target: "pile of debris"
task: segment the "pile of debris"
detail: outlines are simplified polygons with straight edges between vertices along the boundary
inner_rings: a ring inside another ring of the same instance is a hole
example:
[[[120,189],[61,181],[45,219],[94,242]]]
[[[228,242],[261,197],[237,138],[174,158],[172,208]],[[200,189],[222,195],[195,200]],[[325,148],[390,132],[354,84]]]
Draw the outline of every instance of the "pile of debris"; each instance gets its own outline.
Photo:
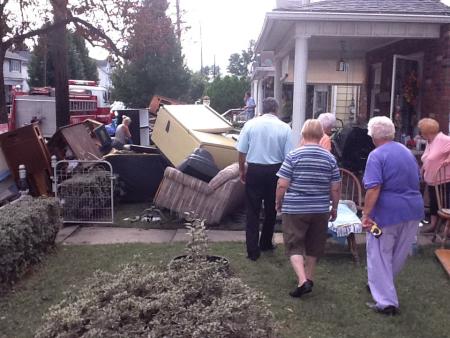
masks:
[[[114,149],[112,140],[105,125],[97,121],[89,119],[60,128],[47,140],[41,132],[40,122],[32,123],[0,135],[0,206],[20,196],[19,191],[26,190],[33,196],[45,196],[56,195],[63,206],[65,221],[95,223],[113,222],[114,200],[124,202],[152,202],[163,179],[166,167],[179,167],[198,147],[209,154],[216,174],[221,170],[236,162],[238,157],[235,146],[238,134],[231,124],[212,109],[204,105],[162,105],[152,117],[148,110],[136,109],[124,109],[116,112],[118,122],[125,115],[131,117],[130,131],[133,137],[133,144],[128,145],[122,150]],[[151,221],[158,221],[162,218],[149,211]],[[201,176],[208,166],[200,166],[197,169]],[[110,219],[103,214],[105,208],[110,208]],[[193,168],[185,163],[184,168]]]

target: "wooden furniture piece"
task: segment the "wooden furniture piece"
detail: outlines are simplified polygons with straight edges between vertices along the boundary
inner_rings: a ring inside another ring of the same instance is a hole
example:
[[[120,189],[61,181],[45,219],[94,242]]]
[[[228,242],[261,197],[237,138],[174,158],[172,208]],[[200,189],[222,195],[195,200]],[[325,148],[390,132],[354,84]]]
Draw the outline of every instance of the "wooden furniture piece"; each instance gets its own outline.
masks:
[[[152,133],[151,139],[165,157],[170,161],[173,166],[177,167],[193,152],[195,148],[204,148],[210,153],[219,169],[222,169],[237,161],[238,157],[238,153],[236,149],[236,142],[229,133],[233,130],[233,126],[226,120],[211,108],[204,105],[168,105],[160,108]]]
[[[52,172],[50,155],[43,136],[40,129],[37,124],[32,124],[0,135],[0,145],[9,168],[13,175],[16,182],[19,182],[19,173],[18,169],[21,164],[25,165],[30,192],[33,196],[48,195],[52,195],[50,177],[52,176]]]
[[[340,167],[341,183],[341,195],[340,200],[349,200],[353,201],[356,205],[358,212],[362,211],[363,201],[362,188],[358,178],[354,174],[348,170]],[[357,249],[356,239],[354,233],[350,233],[347,237],[347,241],[349,249],[354,259],[355,263],[359,264],[360,261]]]
[[[450,276],[450,250],[448,249],[436,249],[435,252],[436,256],[449,276]]]
[[[52,136],[47,145],[52,155],[56,155],[59,160],[66,159],[89,160],[97,160],[102,158],[102,152],[100,151],[101,143],[93,132],[94,128],[102,125],[96,121],[90,120],[85,120],[83,122],[62,127]]]
[[[450,195],[449,197],[450,189],[450,164],[445,164],[438,170],[435,182],[437,183],[435,186],[436,195],[438,207],[438,216],[439,218],[435,228],[435,232],[432,239],[433,243],[439,236],[439,232],[443,224],[444,226],[443,234],[441,237],[441,247],[444,248],[447,237],[449,233],[450,223]]]

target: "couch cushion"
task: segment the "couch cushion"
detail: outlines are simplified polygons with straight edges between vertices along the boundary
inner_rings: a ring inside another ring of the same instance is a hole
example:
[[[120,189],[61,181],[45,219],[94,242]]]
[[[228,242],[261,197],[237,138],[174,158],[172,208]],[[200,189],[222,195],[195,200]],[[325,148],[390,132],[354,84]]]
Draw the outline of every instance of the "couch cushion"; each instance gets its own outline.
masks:
[[[210,181],[208,185],[214,190],[215,190],[221,186],[228,181],[238,176],[239,174],[239,167],[238,163],[233,163],[222,170]]]

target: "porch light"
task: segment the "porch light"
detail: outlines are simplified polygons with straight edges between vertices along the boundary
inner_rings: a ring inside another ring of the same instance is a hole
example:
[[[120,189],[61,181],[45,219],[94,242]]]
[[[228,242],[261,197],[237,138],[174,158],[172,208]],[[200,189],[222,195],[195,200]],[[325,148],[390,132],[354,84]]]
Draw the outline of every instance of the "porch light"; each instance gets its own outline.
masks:
[[[340,41],[341,47],[340,59],[337,63],[336,67],[336,71],[343,72],[349,71],[348,70],[348,63],[346,63],[344,59],[345,49],[345,41],[341,40],[343,41]]]
[[[343,72],[347,71],[348,69],[348,65],[342,57],[337,63],[336,70],[336,71]]]

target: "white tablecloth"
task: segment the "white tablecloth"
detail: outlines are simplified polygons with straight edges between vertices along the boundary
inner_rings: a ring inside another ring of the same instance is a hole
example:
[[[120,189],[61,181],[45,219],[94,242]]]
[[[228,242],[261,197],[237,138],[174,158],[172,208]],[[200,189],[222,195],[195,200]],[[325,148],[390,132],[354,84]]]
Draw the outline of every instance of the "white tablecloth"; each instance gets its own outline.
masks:
[[[353,201],[340,201],[338,205],[337,218],[334,222],[329,222],[328,226],[331,231],[335,233],[337,237],[345,237],[352,233],[361,233],[363,232],[361,220],[359,218],[356,213],[356,207]]]

